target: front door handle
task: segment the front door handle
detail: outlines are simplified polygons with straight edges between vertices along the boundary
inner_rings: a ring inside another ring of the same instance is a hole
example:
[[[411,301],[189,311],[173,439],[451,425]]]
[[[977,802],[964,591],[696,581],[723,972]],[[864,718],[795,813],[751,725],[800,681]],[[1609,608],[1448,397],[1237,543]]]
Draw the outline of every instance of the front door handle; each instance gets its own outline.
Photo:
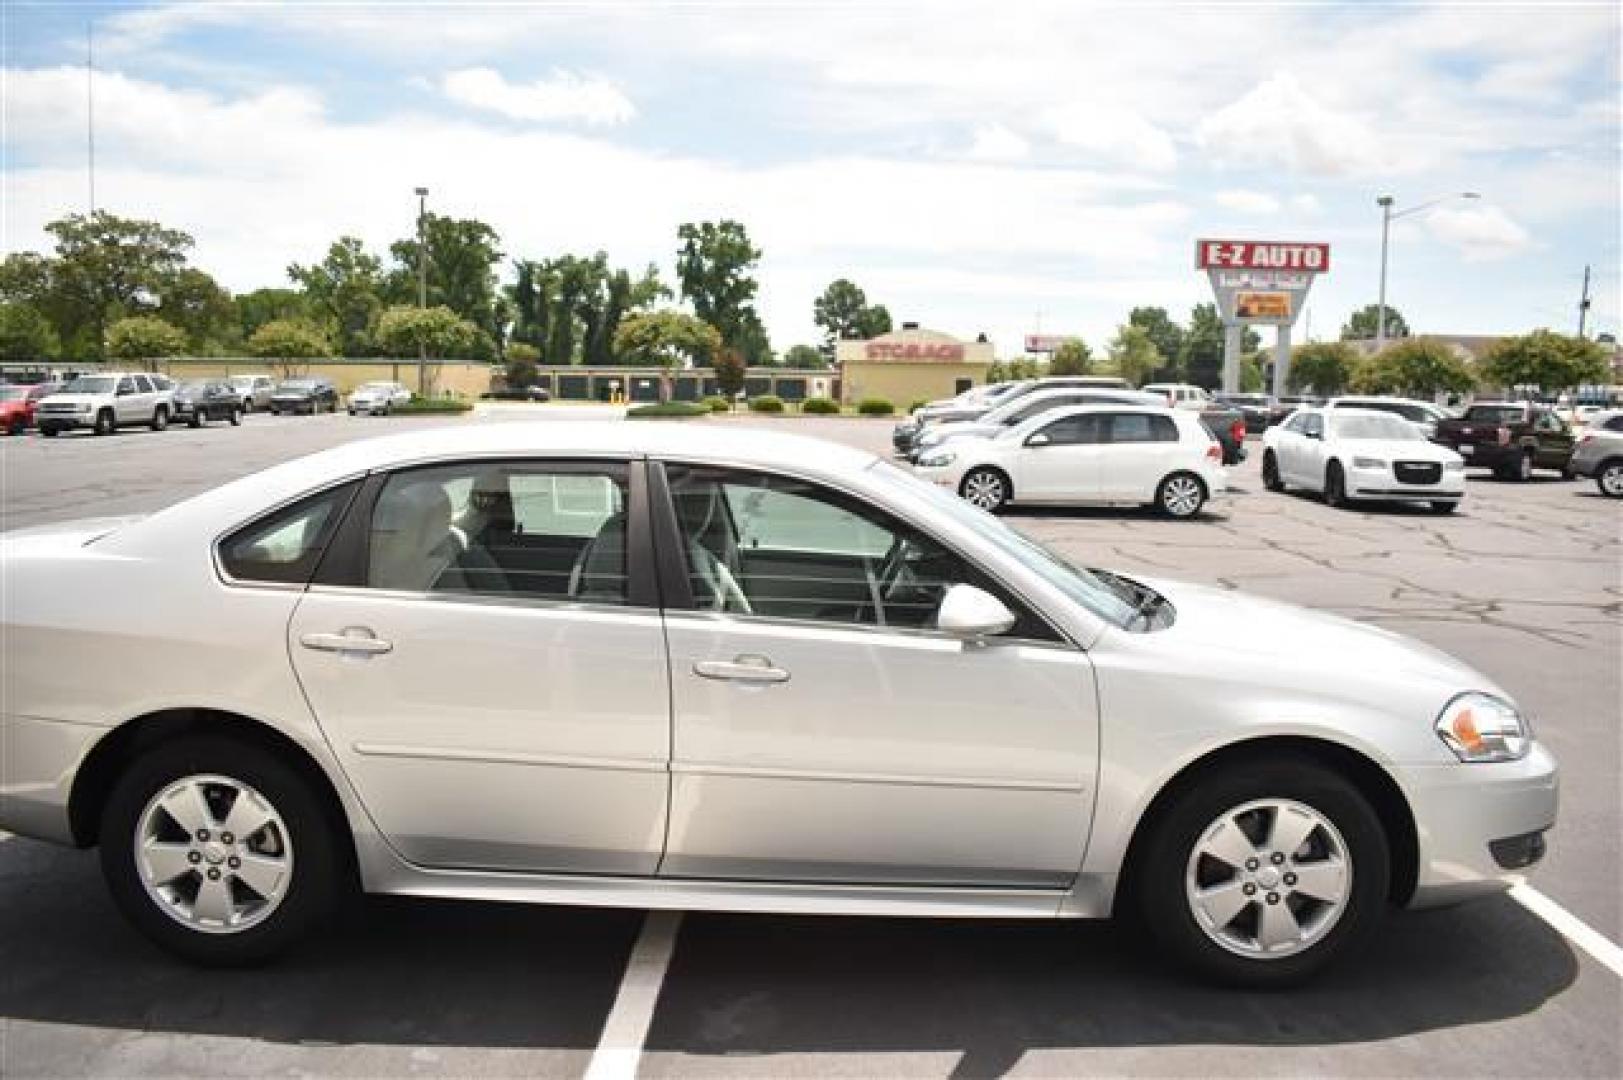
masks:
[[[790,674],[785,670],[774,666],[768,658],[756,655],[741,655],[730,661],[696,661],[693,666],[693,672],[702,678],[731,681],[762,683],[781,683],[789,680]]]
[[[301,636],[300,641],[304,647],[315,650],[364,655],[370,656],[387,653],[392,650],[392,643],[375,637],[372,631],[363,627],[349,627],[338,633],[309,633]]]

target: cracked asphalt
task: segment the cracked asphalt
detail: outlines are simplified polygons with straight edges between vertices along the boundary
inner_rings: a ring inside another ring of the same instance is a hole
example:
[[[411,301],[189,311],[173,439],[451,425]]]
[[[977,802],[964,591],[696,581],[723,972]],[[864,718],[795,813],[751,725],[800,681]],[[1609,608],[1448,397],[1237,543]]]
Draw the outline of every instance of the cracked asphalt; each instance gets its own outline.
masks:
[[[1236,994],[1188,984],[1106,925],[688,916],[647,1037],[642,1074],[704,1076],[1284,1075],[1615,1076],[1623,1074],[1623,995],[1618,978],[1507,897],[1442,911],[1394,916],[1374,947],[1306,989],[1283,995]],[[0,1075],[577,1075],[586,1067],[641,920],[637,913],[369,899],[327,937],[266,971],[197,973],[157,954],[116,919],[91,856],[12,838],[0,845]],[[1253,460],[1231,470],[1231,494],[1195,522],[1171,522],[1137,509],[1015,512],[1009,522],[1085,563],[1235,588],[1375,623],[1440,647],[1481,669],[1516,695],[1563,764],[1562,816],[1533,885],[1614,942],[1623,940],[1623,503],[1603,499],[1588,482],[1503,483],[1473,472],[1463,508],[1449,518],[1387,505],[1335,512],[1312,498],[1264,492]],[[251,417],[242,428],[0,441],[0,528],[69,518],[145,512],[284,459],[372,433],[527,415],[566,421],[595,409],[519,408],[461,421]],[[891,425],[876,420],[736,418],[704,422],[780,427],[886,452]]]

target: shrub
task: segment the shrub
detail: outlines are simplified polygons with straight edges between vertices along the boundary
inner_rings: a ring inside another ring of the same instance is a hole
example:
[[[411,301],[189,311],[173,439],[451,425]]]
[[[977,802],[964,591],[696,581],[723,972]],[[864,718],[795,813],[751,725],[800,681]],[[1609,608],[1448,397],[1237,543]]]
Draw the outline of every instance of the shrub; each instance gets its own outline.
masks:
[[[861,401],[857,407],[858,414],[865,416],[889,416],[895,412],[895,407],[890,400],[882,398],[868,398]]]
[[[711,412],[729,412],[731,409],[731,405],[727,398],[720,396],[709,396],[704,398],[702,404],[706,408]]]
[[[465,401],[445,397],[429,398],[413,397],[410,401],[391,406],[386,415],[411,415],[458,414],[472,410],[472,405]]]
[[[638,406],[628,409],[626,415],[628,419],[668,419],[697,417],[709,415],[713,410],[708,404],[682,401],[669,401],[663,403]]]
[[[805,400],[801,407],[803,413],[815,415],[834,415],[840,412],[840,405],[831,398],[823,397],[812,397]]]
[[[768,413],[782,413],[786,409],[783,399],[775,395],[762,395],[749,400],[748,405],[751,412]]]
[[[922,408],[926,407],[931,403],[931,399],[916,399],[908,406],[908,413],[911,414]]]

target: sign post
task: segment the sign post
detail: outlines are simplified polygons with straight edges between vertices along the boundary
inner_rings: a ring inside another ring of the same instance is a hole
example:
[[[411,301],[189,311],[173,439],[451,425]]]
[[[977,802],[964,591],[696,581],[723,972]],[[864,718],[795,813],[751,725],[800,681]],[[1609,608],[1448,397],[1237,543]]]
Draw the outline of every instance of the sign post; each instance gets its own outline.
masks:
[[[1207,272],[1225,329],[1222,389],[1229,394],[1240,390],[1241,356],[1245,328],[1256,325],[1274,326],[1277,331],[1272,392],[1277,396],[1286,390],[1290,353],[1291,329],[1299,315],[1315,277],[1330,270],[1330,248],[1326,243],[1199,239],[1196,243],[1196,268]]]

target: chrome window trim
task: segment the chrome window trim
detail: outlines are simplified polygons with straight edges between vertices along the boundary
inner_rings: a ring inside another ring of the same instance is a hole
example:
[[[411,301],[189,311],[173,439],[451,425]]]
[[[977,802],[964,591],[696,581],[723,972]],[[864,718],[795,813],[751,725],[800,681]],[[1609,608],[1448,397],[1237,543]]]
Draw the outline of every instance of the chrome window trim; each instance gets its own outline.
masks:
[[[349,484],[364,481],[371,473],[361,471],[301,492],[235,522],[217,533],[210,544],[210,557],[217,577],[223,585],[234,588],[271,589],[282,591],[306,591],[310,583],[264,581],[238,578],[226,569],[221,553],[221,547],[225,539],[244,528],[274,515],[291,506]]]
[[[925,642],[961,645],[975,644],[979,647],[1014,646],[1026,648],[1040,648],[1059,653],[1082,653],[1086,651],[1069,640],[1055,641],[1001,635],[979,639],[970,639],[933,629],[861,624],[748,613],[714,611],[676,608],[663,611],[667,620],[680,620],[684,622],[718,623],[752,627],[759,626],[801,630],[858,634],[869,636],[918,639]]]
[[[484,607],[490,606],[528,608],[609,615],[633,614],[641,618],[659,619],[660,608],[643,605],[609,604],[571,600],[557,600],[531,596],[453,591],[425,591],[384,589],[367,586],[336,585],[313,582],[302,589],[314,595],[348,596],[437,603],[450,603]]]

